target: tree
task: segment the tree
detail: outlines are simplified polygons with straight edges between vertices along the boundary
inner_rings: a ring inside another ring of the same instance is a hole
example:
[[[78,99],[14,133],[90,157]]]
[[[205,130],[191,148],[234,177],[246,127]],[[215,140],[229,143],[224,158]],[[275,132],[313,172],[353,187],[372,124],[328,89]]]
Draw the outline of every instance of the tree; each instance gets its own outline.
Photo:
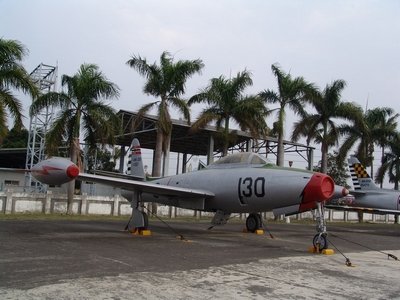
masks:
[[[284,147],[283,143],[284,139],[284,131],[286,112],[287,107],[291,108],[295,113],[300,114],[304,112],[304,103],[306,99],[315,89],[314,85],[305,81],[303,77],[292,78],[290,73],[287,74],[280,69],[278,65],[274,64],[271,67],[273,73],[276,77],[278,82],[278,92],[268,89],[260,93],[260,95],[267,103],[278,104],[279,106],[277,114],[278,116],[276,126],[278,138],[277,157],[277,166],[283,166],[284,162]]]
[[[29,134],[28,130],[24,128],[19,129],[13,128],[7,133],[2,143],[1,142],[0,147],[5,148],[24,148],[27,146]]]
[[[389,141],[388,146],[391,151],[385,152],[383,157],[382,164],[378,169],[376,177],[376,182],[382,184],[386,173],[388,174],[390,183],[394,183],[394,189],[397,190],[399,189],[400,173],[400,133],[398,133]]]
[[[301,119],[294,124],[294,130],[292,134],[292,140],[296,141],[302,136],[306,136],[309,140],[321,145],[321,153],[322,157],[321,162],[321,171],[326,174],[327,170],[327,155],[330,147],[338,144],[338,140],[340,135],[338,126],[333,119],[337,118],[347,120],[358,120],[359,123],[362,116],[362,112],[361,108],[353,103],[341,101],[341,93],[346,84],[343,80],[335,80],[332,84],[328,84],[323,91],[315,90],[314,93],[308,100],[316,111],[315,113],[305,113],[301,115]]]
[[[363,162],[366,167],[370,166],[373,161],[374,143],[372,135],[372,131],[375,125],[372,119],[368,117],[369,111],[361,112],[363,117],[358,120],[353,120],[348,124],[344,124],[339,127],[340,135],[344,137],[343,143],[341,145],[339,151],[338,160],[343,164],[345,160],[348,156],[350,150],[358,143],[355,153],[359,160]]]
[[[347,179],[347,178],[351,177],[347,174],[347,171],[343,164],[339,163],[337,157],[338,159],[338,152],[335,151],[333,154],[329,153],[328,152],[327,159],[327,170],[326,174],[328,174],[334,181],[336,185],[339,185],[348,188]],[[322,167],[322,161],[319,161],[318,166],[313,167],[313,171],[317,172],[321,172],[322,170],[321,165]]]
[[[117,172],[119,171],[115,169],[116,163],[113,154],[105,147],[96,147],[98,148],[93,148],[88,152],[87,157],[88,162],[87,169],[90,170],[99,170],[113,172]]]
[[[373,136],[374,142],[380,147],[382,152],[381,159],[381,164],[383,164],[384,159],[385,147],[389,145],[392,139],[396,136],[397,132],[397,123],[396,119],[398,118],[399,114],[395,114],[392,108],[385,107],[383,108],[377,108],[373,110],[371,116],[375,121],[376,126],[374,127]],[[382,188],[383,183],[380,181],[380,187]],[[371,169],[371,175],[373,172]],[[373,164],[371,164],[372,169]]]
[[[157,108],[157,113],[158,119],[156,124],[157,128],[157,133],[155,154],[152,175],[157,177],[161,175],[161,163],[162,153],[165,153],[169,143],[172,127],[172,123],[169,110],[171,106],[177,109],[183,115],[186,120],[190,121],[190,113],[186,102],[180,98],[184,93],[186,81],[193,75],[200,72],[204,65],[200,59],[192,60],[181,60],[174,62],[173,57],[166,51],[160,55],[160,66],[155,63],[149,64],[146,59],[139,56],[133,56],[126,63],[134,69],[147,80],[143,88],[143,93],[159,98],[155,101],[144,105],[139,109],[135,124],[137,124],[143,117],[147,113],[153,108]]]
[[[386,146],[391,138],[395,135],[397,126],[396,118],[399,116],[390,108],[385,107],[381,108],[376,108],[368,110],[363,114],[363,118],[356,122],[354,121],[350,124],[341,125],[340,130],[341,134],[345,136],[345,139],[340,148],[339,155],[339,161],[343,163],[348,154],[358,140],[359,143],[355,153],[358,158],[367,166],[371,166],[371,174],[374,174],[373,169],[373,165],[374,143],[382,148],[382,154],[381,161],[383,160],[384,152]]]
[[[7,40],[0,38],[0,141],[7,133],[7,111],[14,120],[13,128],[19,130],[22,126],[22,105],[20,100],[13,95],[12,90],[18,90],[30,95],[34,98],[38,95],[38,90],[34,83],[33,83],[24,67],[21,65],[21,61],[28,51],[19,41],[11,40]]]
[[[246,87],[252,85],[251,74],[246,70],[238,73],[235,78],[227,79],[223,76],[211,79],[210,85],[198,94],[191,97],[188,102],[189,106],[195,103],[206,103],[210,106],[202,111],[197,121],[191,127],[195,129],[204,127],[212,122],[216,122],[217,129],[221,131],[221,137],[223,141],[223,156],[227,154],[229,143],[232,137],[229,132],[230,121],[233,120],[239,125],[241,130],[248,130],[255,137],[266,134],[267,126],[265,119],[268,113],[266,108],[261,98],[257,96],[244,96],[243,93]]]
[[[119,127],[119,120],[114,109],[102,101],[106,99],[115,98],[119,96],[119,88],[113,83],[109,81],[96,65],[92,64],[83,64],[75,75],[71,76],[65,75],[62,76],[62,85],[67,91],[59,93],[55,92],[50,92],[41,96],[34,101],[30,108],[31,117],[38,113],[44,108],[50,106],[59,107],[60,109],[46,137],[46,143],[47,151],[52,152],[56,151],[57,147],[65,140],[69,146],[71,160],[79,165],[78,161],[80,150],[80,136],[83,135],[84,140],[91,148],[95,147],[97,143],[113,143],[116,132]],[[70,183],[68,191],[68,213],[72,213],[72,204],[75,182]]]

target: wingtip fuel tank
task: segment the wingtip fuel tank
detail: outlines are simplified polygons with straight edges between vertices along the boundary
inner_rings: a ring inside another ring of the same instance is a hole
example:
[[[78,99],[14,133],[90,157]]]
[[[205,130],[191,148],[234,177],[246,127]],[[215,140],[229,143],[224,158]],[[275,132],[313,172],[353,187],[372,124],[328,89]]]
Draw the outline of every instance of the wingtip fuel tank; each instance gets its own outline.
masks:
[[[42,161],[32,167],[31,171],[34,178],[39,181],[45,184],[52,185],[58,185],[66,183],[76,178],[79,174],[79,168],[73,163],[69,160],[65,158],[57,157],[53,157]]]

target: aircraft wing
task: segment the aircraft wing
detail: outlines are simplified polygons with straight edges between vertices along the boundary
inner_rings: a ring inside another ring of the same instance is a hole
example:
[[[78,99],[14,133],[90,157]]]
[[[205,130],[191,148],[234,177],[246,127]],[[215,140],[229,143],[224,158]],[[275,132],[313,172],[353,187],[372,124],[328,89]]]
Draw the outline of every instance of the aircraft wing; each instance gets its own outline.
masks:
[[[10,168],[0,168],[0,171],[6,171],[11,172],[22,173],[29,172],[31,171],[26,169]]]
[[[361,196],[362,195],[366,195],[367,193],[367,192],[359,190],[350,190],[349,193],[349,195],[357,195]],[[369,193],[371,193],[370,191]]]
[[[145,179],[142,177],[131,175],[114,172],[100,170],[96,170],[89,173],[87,174],[99,175],[108,177],[112,177],[131,180],[143,181]]]
[[[211,192],[204,190],[200,190],[185,188],[174,187],[163,185],[158,184],[153,182],[138,181],[120,178],[116,178],[98,175],[88,174],[84,173],[80,173],[76,179],[79,180],[92,182],[99,183],[119,188],[130,191],[137,191],[146,193],[166,196],[173,197],[183,197],[193,199],[200,199],[211,198],[215,196],[215,194]]]
[[[375,214],[379,214],[383,215],[388,214],[400,215],[400,210],[393,210],[383,209],[373,208],[359,207],[343,205],[325,205],[326,208],[344,211],[351,211],[368,213]]]

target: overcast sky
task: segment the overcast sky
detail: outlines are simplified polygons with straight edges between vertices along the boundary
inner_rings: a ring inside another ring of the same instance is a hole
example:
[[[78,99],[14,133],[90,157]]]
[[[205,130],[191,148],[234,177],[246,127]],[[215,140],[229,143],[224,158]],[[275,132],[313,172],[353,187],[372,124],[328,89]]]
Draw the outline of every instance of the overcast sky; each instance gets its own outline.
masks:
[[[187,98],[206,86],[212,77],[235,75],[246,68],[252,72],[254,85],[246,91],[250,94],[269,88],[276,89],[276,80],[271,71],[271,64],[279,63],[284,71],[289,72],[294,76],[302,76],[321,87],[337,79],[343,79],[348,83],[343,95],[344,100],[357,102],[365,109],[368,100],[368,108],[390,106],[400,113],[400,96],[398,92],[400,83],[400,0],[329,1],[207,0],[141,0],[78,0],[0,0],[0,38],[20,40],[29,50],[29,55],[23,62],[29,72],[41,63],[59,66],[59,78],[64,74],[73,75],[82,63],[95,63],[121,90],[120,99],[111,104],[117,109],[135,110],[152,99],[142,93],[144,80],[137,72],[126,65],[126,61],[134,54],[139,54],[151,62],[158,61],[160,54],[167,49],[177,59],[202,59],[205,65],[202,74],[193,76],[187,83]],[[30,103],[28,99],[24,98],[25,114]]]

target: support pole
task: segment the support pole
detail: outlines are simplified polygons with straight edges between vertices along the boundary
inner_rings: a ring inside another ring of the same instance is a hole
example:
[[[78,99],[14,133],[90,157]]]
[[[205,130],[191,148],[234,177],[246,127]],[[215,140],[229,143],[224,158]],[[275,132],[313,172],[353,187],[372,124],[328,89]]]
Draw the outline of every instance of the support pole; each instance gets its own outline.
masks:
[[[124,163],[125,163],[124,161],[126,152],[125,147],[124,145],[121,145],[120,161],[119,164],[119,172],[122,173],[123,173],[124,167]]]
[[[163,157],[163,165],[162,176],[168,176],[169,170],[169,166],[170,150],[171,136],[170,134],[167,138],[166,144],[166,148]]]
[[[207,163],[208,165],[212,163],[214,160],[214,154],[213,156],[214,150],[214,140],[213,136],[210,135],[209,138],[209,144],[207,156]]]
[[[308,156],[308,170],[312,171],[314,163],[313,149],[309,148],[307,152]]]
[[[182,173],[186,173],[187,171],[187,153],[185,153],[183,154],[182,163]]]

